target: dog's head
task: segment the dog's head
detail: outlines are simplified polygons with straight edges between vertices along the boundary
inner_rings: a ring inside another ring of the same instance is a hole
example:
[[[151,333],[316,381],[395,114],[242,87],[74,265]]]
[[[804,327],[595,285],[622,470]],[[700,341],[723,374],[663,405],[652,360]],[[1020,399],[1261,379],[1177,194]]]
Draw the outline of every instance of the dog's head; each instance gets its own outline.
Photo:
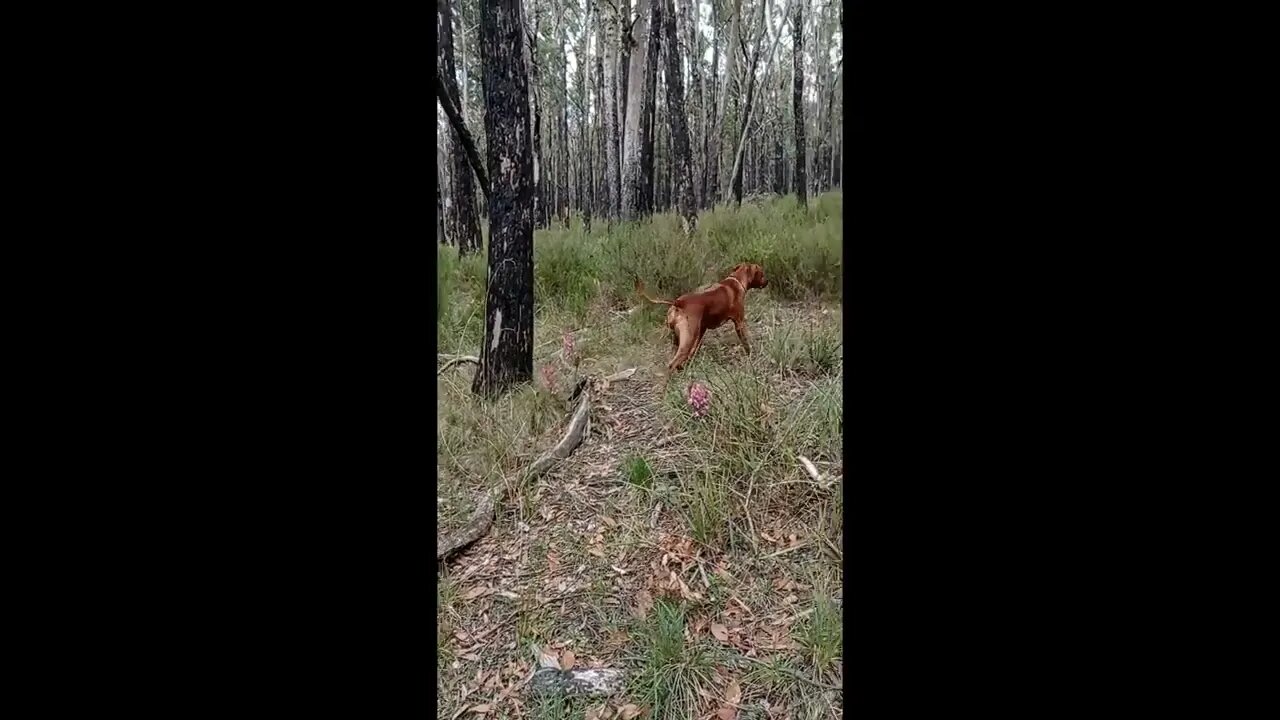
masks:
[[[761,266],[753,263],[740,263],[733,268],[731,274],[736,277],[748,288],[764,288],[768,286],[768,282]]]

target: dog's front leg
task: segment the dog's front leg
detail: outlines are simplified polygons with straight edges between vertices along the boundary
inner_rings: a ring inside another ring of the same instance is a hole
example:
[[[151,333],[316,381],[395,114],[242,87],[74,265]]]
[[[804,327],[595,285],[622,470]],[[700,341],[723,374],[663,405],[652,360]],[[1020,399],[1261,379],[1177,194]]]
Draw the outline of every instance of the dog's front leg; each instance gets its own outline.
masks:
[[[751,348],[748,339],[747,329],[745,321],[740,319],[735,319],[734,322],[735,330],[739,339],[748,356],[751,354]]]

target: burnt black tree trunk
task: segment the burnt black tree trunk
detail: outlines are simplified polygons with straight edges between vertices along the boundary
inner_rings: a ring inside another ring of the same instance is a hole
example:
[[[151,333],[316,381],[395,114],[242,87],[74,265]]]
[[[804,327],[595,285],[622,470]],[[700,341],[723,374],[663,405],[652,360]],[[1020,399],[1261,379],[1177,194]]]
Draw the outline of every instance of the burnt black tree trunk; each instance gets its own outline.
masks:
[[[643,177],[641,205],[644,215],[651,215],[655,209],[655,173],[656,149],[658,129],[656,123],[657,89],[656,77],[660,61],[659,57],[661,30],[660,21],[662,0],[650,0],[650,30],[647,37],[647,48],[645,54],[644,104],[643,108],[641,161]]]
[[[437,231],[439,244],[444,245],[448,244],[443,220],[444,216],[440,187],[439,186],[439,174],[437,174]]]
[[[608,132],[612,124],[610,120],[612,108],[607,99],[606,89],[607,85],[604,80],[605,57],[613,56],[606,47],[607,41],[607,33],[598,33],[598,46],[600,50],[595,58],[596,68],[596,93],[597,113],[599,120],[596,155],[600,170],[597,191],[597,205],[594,211],[596,215],[611,217],[610,187],[607,162],[608,154]]]
[[[481,232],[477,215],[476,198],[474,179],[463,149],[463,141],[457,130],[450,128],[451,149],[450,156],[451,204],[448,218],[449,230],[447,234],[455,240],[460,254],[465,255],[479,250],[481,246]],[[438,0],[439,58],[443,87],[451,98],[459,98],[454,56],[451,0]]]
[[[663,12],[661,20],[666,42],[665,76],[667,111],[672,148],[675,180],[673,189],[675,202],[685,233],[690,234],[697,228],[697,199],[693,183],[691,150],[685,108],[681,60],[677,42],[674,3],[670,0],[666,0],[661,7]]]
[[[803,10],[807,0],[801,0],[797,4],[792,24],[793,42],[793,102],[795,149],[795,187],[801,207],[807,207],[807,198],[805,120],[803,100],[804,77],[803,70]]]
[[[483,0],[480,24],[488,166],[492,194],[489,201],[490,231],[486,293],[485,335],[480,352],[480,364],[473,381],[472,392],[491,397],[532,378],[534,314],[533,289],[533,210],[532,143],[521,0]]]

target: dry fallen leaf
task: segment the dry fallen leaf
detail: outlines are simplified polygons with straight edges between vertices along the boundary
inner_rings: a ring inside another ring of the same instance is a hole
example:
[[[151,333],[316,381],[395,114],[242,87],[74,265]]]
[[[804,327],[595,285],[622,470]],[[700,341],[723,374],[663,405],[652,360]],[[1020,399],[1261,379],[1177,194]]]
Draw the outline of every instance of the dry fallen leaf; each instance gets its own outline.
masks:
[[[554,653],[542,648],[534,646],[534,654],[539,664],[539,667],[546,668],[561,669],[557,658]]]
[[[473,588],[462,596],[462,599],[467,600],[471,600],[494,592],[493,588],[482,586],[478,586]]]
[[[726,643],[729,643],[728,634],[728,630],[725,625],[717,623],[712,623],[710,628],[712,634],[716,639]]]
[[[633,704],[628,704],[618,708],[618,720],[631,720],[639,716],[642,712],[640,708]]]
[[[637,618],[642,619],[646,617],[648,612],[652,607],[654,603],[652,596],[647,590],[641,589],[635,594],[635,603],[634,614]]]
[[[563,670],[572,670],[576,659],[575,655],[572,650],[566,650],[561,654],[560,665]]]
[[[490,712],[492,708],[490,704],[481,704],[483,705],[478,705],[468,708],[468,712],[475,714],[485,714]]]
[[[725,690],[724,702],[735,706],[741,704],[741,690],[740,685],[735,678],[728,685]]]
[[[719,720],[737,720],[738,709],[726,705],[721,707],[716,713],[716,718]]]

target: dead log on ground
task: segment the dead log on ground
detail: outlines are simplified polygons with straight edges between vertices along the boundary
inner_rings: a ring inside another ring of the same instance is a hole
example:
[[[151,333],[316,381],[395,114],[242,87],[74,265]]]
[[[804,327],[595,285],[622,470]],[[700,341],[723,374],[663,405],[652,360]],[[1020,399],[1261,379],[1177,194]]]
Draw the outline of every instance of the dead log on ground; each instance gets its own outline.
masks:
[[[525,481],[537,478],[549,470],[558,462],[567,457],[578,447],[590,426],[590,402],[594,382],[587,382],[580,386],[581,393],[575,410],[570,419],[565,433],[559,442],[530,465],[523,475]],[[458,530],[437,538],[437,561],[442,560],[454,552],[474,542],[485,535],[492,525],[496,500],[501,496],[502,487],[498,486],[489,490],[477,501],[475,510]],[[634,368],[608,376],[599,382],[602,388],[607,388],[609,382],[625,380],[634,373]]]
[[[536,670],[531,683],[531,693],[535,695],[548,695],[559,694],[569,697],[606,697],[617,694],[625,688],[625,675],[623,670],[610,668],[560,670],[544,667]]]

